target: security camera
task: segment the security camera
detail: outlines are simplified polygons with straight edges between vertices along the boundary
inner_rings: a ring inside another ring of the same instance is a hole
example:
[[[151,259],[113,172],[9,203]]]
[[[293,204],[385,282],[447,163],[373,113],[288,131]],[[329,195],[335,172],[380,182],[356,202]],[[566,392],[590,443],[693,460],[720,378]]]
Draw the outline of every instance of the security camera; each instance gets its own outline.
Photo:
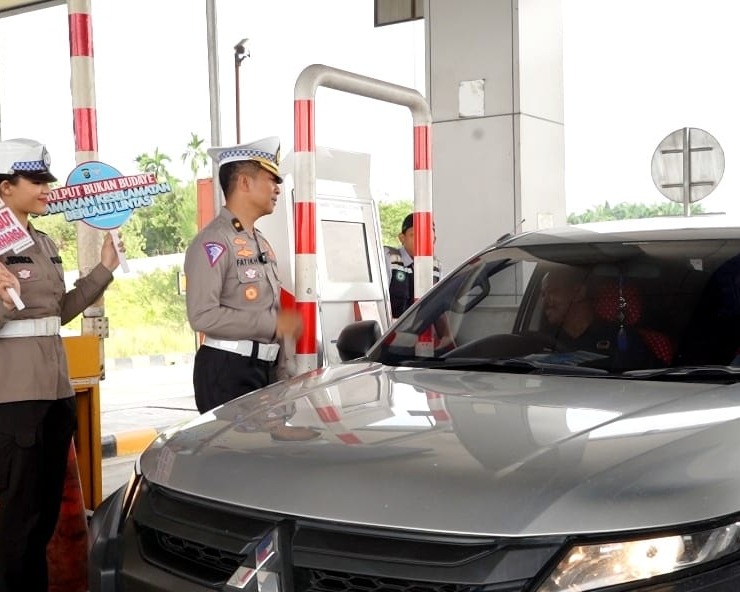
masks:
[[[235,54],[239,56],[249,57],[250,55],[249,51],[245,48],[245,44],[249,41],[248,37],[241,40],[234,46]]]

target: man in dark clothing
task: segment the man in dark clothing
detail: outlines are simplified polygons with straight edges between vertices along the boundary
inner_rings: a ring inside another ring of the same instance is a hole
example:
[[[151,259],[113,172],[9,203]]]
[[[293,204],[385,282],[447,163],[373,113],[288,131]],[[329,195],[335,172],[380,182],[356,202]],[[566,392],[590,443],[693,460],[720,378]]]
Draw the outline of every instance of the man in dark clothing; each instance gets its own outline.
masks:
[[[542,279],[541,294],[544,315],[549,325],[548,331],[553,340],[553,351],[564,353],[569,351],[570,355],[554,356],[552,361],[585,365],[615,371],[623,371],[657,366],[657,361],[636,331],[622,323],[609,322],[598,317],[592,305],[586,271],[577,268],[565,267],[550,272]]]
[[[385,246],[384,250],[389,281],[389,294],[393,319],[399,318],[414,302],[414,273],[413,269],[415,252],[414,243],[413,213],[409,213],[403,220],[401,231],[398,237],[401,246],[397,248]],[[439,282],[440,277],[440,263],[435,256],[433,266],[433,283]]]

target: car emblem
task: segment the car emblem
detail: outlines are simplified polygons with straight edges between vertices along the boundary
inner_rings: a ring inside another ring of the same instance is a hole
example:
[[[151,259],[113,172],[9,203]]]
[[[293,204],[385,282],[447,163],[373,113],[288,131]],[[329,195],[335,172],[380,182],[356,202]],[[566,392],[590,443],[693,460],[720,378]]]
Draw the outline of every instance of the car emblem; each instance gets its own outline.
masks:
[[[242,565],[238,567],[227,582],[226,590],[246,590],[258,592],[282,592],[280,568],[280,557],[278,549],[278,530],[274,529],[257,544],[249,553],[247,558]]]

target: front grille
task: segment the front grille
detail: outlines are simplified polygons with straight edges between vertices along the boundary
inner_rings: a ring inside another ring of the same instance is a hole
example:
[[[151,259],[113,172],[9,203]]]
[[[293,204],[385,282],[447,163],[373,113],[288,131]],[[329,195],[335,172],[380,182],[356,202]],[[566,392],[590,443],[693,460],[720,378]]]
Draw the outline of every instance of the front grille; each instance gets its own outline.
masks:
[[[245,561],[246,555],[232,553],[216,548],[165,533],[150,531],[148,535],[142,534],[142,536],[150,536],[154,537],[156,546],[165,554],[197,564],[230,575]]]
[[[362,575],[313,569],[296,569],[293,574],[296,590],[302,592],[343,592],[347,591],[362,592],[476,592],[483,590],[478,586],[455,584],[439,584]]]
[[[142,562],[138,568],[134,563],[124,566],[124,577],[137,578],[135,571],[149,565],[211,589],[221,587],[270,532],[278,531],[280,570],[295,592],[521,592],[563,544],[561,539],[517,541],[491,538],[429,535],[372,528],[359,528],[308,521],[286,516],[269,516],[186,496],[149,485],[142,488],[132,512],[133,521],[124,530],[125,536],[135,538]]]

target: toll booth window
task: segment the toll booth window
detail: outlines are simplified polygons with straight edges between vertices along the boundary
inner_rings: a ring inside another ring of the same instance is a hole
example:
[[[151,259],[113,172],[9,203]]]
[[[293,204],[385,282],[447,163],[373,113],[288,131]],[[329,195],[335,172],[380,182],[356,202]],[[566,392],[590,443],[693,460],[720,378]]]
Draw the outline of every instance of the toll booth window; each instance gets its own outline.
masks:
[[[368,283],[372,281],[365,225],[360,222],[322,220],[322,229],[328,281],[342,283]]]

